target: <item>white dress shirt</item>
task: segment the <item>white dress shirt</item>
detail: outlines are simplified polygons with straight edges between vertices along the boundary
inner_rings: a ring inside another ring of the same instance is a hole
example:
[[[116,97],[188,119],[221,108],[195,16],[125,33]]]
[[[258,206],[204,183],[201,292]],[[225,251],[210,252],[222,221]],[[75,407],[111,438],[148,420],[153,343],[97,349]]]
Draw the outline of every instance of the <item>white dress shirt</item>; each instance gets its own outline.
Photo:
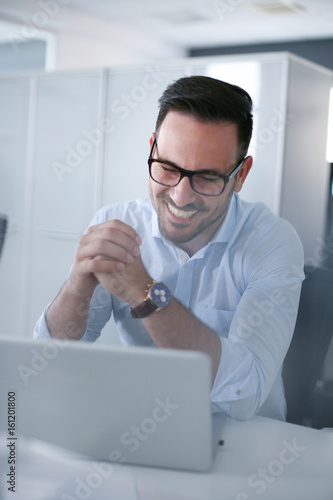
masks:
[[[185,252],[163,238],[159,229],[157,217],[150,200],[136,200],[108,206],[98,211],[91,224],[98,224],[108,220],[119,219],[132,226],[142,238],[141,253],[142,261],[149,275],[157,282],[164,282],[175,297],[199,319],[219,335],[222,346],[221,361],[211,393],[212,411],[223,411],[236,419],[247,419],[255,414],[285,420],[286,407],[281,372],[282,364],[293,334],[303,274],[303,250],[299,238],[290,223],[272,214],[263,203],[246,203],[234,194],[226,217],[211,241],[190,258]],[[96,341],[112,313],[123,345],[155,346],[141,320],[131,318],[130,306],[97,285],[90,304],[87,329],[81,340]],[[38,338],[51,338],[45,321],[47,308],[37,323],[34,336]]]

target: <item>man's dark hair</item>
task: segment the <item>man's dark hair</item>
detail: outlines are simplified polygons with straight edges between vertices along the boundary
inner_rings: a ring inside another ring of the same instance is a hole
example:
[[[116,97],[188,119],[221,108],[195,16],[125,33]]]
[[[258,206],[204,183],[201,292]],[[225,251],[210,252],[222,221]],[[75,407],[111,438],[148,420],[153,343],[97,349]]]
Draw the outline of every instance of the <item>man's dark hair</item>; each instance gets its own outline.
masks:
[[[181,113],[192,116],[203,123],[209,123],[228,122],[236,125],[238,131],[239,153],[240,159],[246,155],[252,135],[253,122],[252,111],[252,100],[249,94],[243,89],[237,86],[206,76],[192,76],[181,78],[169,85],[159,100],[159,104],[160,108],[156,124],[156,134],[157,134],[168,112],[172,111]]]

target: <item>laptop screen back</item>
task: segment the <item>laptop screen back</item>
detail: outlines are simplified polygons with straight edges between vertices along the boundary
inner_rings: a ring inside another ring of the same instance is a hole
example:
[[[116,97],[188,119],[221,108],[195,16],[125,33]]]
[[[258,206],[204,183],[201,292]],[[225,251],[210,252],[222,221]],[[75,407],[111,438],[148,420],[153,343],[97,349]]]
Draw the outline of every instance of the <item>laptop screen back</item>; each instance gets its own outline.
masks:
[[[29,438],[36,438],[68,449],[98,460],[203,471],[211,468],[213,456],[210,399],[211,368],[210,359],[204,353],[152,348],[115,346],[68,342],[54,342],[0,337],[0,386],[1,400],[4,401],[8,393],[15,393],[17,412],[17,434]],[[0,432],[7,432],[6,405],[2,405],[0,416]]]

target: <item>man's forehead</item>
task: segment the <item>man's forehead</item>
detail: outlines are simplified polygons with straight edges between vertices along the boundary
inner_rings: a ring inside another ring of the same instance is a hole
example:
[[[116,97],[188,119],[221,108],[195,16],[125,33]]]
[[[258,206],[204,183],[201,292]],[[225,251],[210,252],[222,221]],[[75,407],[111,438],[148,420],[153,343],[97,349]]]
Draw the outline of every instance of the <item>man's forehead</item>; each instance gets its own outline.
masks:
[[[191,123],[203,128],[210,127],[219,128],[223,129],[227,126],[237,129],[237,125],[231,121],[225,120],[205,120],[199,117],[194,114],[170,110],[166,115],[162,123],[161,123],[159,131],[164,128],[168,125],[176,123]]]
[[[162,123],[156,137],[158,151],[166,157],[170,155],[171,151],[175,148],[181,151],[187,150],[189,154],[197,154],[201,151],[205,151],[214,157],[233,157],[235,154],[235,162],[238,157],[238,137],[237,126],[233,123],[224,121],[218,122],[209,122],[200,120],[188,114],[176,112],[169,112]]]

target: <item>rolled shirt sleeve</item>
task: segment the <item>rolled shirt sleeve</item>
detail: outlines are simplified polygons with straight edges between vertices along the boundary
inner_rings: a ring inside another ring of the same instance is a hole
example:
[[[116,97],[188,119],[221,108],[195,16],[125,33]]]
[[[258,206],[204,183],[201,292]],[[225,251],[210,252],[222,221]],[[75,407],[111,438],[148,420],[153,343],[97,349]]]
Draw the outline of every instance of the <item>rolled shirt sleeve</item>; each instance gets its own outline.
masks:
[[[102,330],[111,317],[112,311],[112,295],[104,289],[100,284],[95,289],[90,304],[88,316],[87,327],[85,332],[79,341],[95,342],[99,337]],[[51,304],[49,304],[37,322],[32,336],[37,339],[52,339],[46,320],[47,312]],[[68,325],[69,329],[70,325]]]
[[[285,408],[284,393],[281,373],[284,359],[291,341],[295,325],[302,282],[304,278],[303,267],[303,250],[297,235],[288,223],[283,222],[273,237],[278,238],[279,244],[272,245],[269,233],[258,243],[257,249],[249,248],[246,258],[246,287],[232,317],[227,337],[221,337],[222,351],[220,363],[211,395],[213,407],[217,410],[222,410],[234,418],[245,419],[261,413],[274,418],[285,419]]]

